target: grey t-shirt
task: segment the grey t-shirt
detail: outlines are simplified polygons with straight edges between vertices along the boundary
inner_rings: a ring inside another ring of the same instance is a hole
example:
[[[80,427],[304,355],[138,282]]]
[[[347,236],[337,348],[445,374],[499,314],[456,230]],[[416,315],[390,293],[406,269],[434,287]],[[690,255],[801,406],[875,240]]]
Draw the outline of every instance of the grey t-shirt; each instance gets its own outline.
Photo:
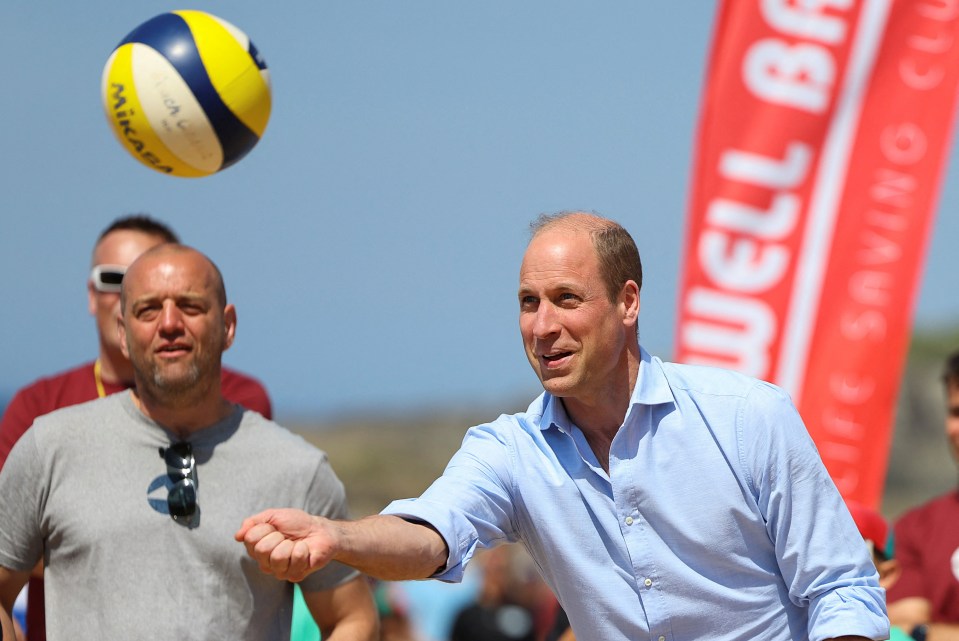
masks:
[[[347,517],[345,492],[322,451],[257,413],[239,408],[224,420],[189,437],[196,461],[198,517],[189,525],[174,520],[168,513],[167,494],[173,483],[158,450],[179,440],[174,434],[142,415],[127,392],[69,407],[39,418],[17,443],[0,473],[0,565],[17,571],[28,571],[42,558],[45,563],[46,629],[50,641],[71,638],[126,639],[289,639],[293,586],[262,573],[233,536],[244,518],[270,507],[294,507],[332,518]],[[305,593],[332,588],[356,576],[355,570],[333,563],[300,584]]]

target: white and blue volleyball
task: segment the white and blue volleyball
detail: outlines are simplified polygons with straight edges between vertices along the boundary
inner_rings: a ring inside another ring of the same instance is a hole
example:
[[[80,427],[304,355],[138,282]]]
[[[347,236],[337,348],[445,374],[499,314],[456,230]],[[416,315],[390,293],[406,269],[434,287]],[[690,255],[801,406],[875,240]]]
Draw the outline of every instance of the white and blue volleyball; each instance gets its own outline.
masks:
[[[120,42],[107,61],[102,78],[102,99],[111,128],[123,147],[135,158],[148,167],[162,173],[184,177],[208,176],[229,167],[244,157],[258,142],[266,129],[271,109],[270,77],[266,64],[246,34],[227,21],[201,11],[179,10],[156,16],[136,28]]]

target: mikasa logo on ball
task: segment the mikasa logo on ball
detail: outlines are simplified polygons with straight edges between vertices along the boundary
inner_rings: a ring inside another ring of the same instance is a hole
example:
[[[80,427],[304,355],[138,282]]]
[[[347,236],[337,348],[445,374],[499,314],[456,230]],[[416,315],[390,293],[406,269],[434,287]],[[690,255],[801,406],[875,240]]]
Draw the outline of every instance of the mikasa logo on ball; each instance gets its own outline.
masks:
[[[110,87],[114,90],[111,95],[115,101],[113,108],[115,131],[119,132],[130,148],[135,151],[141,161],[160,171],[172,174],[173,168],[164,164],[150,151],[145,149],[145,145],[143,141],[137,138],[137,132],[131,125],[131,115],[125,107],[127,101],[123,94],[125,89],[123,85],[114,83]]]
[[[265,62],[246,34],[227,21],[200,11],[175,11],[154,17],[133,30],[114,50],[105,65],[102,82],[103,101],[111,127],[118,139],[131,155],[150,168],[171,175],[186,177],[208,176],[236,163],[256,145],[264,133],[271,110],[270,78]]]

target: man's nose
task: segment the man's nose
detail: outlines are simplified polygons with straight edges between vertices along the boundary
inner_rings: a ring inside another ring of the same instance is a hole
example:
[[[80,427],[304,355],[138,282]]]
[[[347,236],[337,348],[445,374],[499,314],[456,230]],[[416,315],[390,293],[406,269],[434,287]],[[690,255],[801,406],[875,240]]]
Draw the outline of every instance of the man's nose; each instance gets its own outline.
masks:
[[[548,303],[542,302],[538,305],[535,315],[533,330],[535,336],[540,338],[549,336],[559,332],[559,318],[554,306]]]
[[[182,327],[182,316],[179,310],[173,301],[166,301],[163,305],[160,316],[160,327],[165,331],[174,331]]]

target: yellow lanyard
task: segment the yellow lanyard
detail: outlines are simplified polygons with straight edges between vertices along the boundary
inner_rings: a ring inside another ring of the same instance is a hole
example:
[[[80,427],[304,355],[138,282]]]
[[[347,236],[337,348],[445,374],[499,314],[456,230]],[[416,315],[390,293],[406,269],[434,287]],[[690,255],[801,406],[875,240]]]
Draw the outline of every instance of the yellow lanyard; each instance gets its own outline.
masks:
[[[101,365],[99,359],[97,359],[94,364],[94,375],[97,392],[99,397],[102,398],[106,396],[106,394],[101,375]]]

